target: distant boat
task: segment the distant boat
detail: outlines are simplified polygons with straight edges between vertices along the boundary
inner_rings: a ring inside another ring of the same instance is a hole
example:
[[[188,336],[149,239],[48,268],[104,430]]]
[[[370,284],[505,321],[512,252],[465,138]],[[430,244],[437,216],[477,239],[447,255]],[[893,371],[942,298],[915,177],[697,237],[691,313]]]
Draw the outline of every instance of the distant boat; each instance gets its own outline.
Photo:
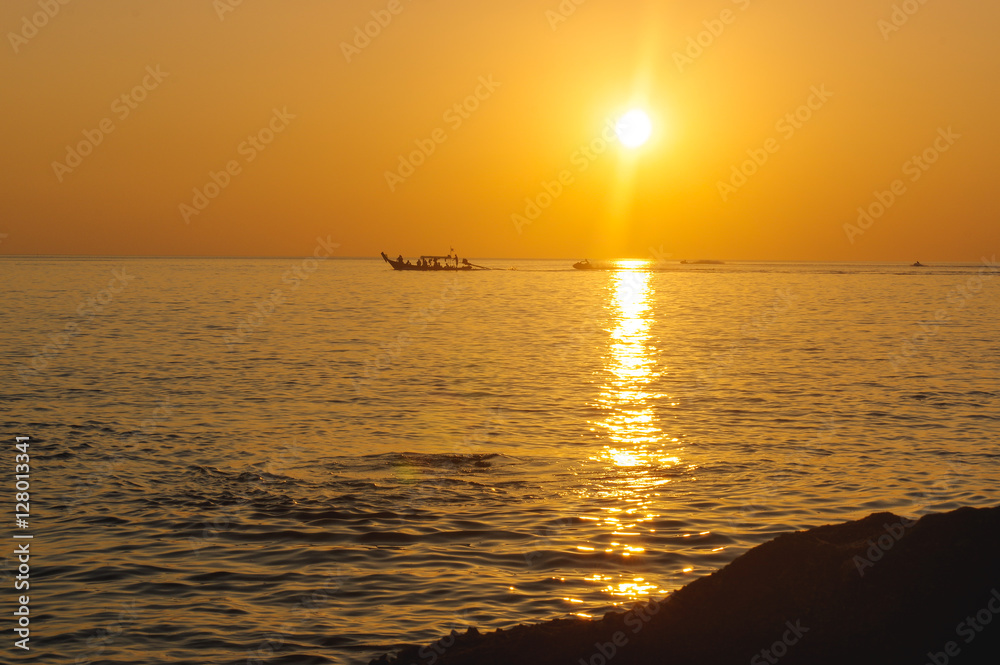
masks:
[[[911,267],[928,267],[917,260],[915,263],[911,264]]]
[[[381,251],[381,257],[395,270],[410,271],[470,271],[475,269],[484,270],[491,270],[488,268],[469,263],[467,259],[461,259],[461,264],[457,256],[444,256],[422,255],[416,264],[403,260],[401,255],[395,260],[389,258],[385,253]],[[454,264],[450,264],[453,260]]]
[[[692,261],[684,260],[680,261],[681,264],[706,265],[722,265],[725,263],[720,260],[701,259]]]
[[[573,268],[580,270],[616,270],[622,267],[615,262],[601,261],[590,262],[588,259],[583,259],[585,260],[573,264]]]

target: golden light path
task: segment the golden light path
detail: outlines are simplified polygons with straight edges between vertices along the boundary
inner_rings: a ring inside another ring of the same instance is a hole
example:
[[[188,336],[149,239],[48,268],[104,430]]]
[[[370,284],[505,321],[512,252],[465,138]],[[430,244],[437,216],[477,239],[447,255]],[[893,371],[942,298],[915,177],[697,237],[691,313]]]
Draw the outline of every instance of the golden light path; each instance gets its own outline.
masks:
[[[651,509],[656,490],[670,481],[657,472],[682,463],[670,450],[677,451],[678,439],[667,437],[657,424],[653,410],[654,401],[664,396],[652,392],[650,384],[659,376],[650,337],[652,287],[648,261],[618,261],[618,270],[609,274],[609,303],[614,323],[604,364],[607,377],[596,403],[606,415],[594,424],[593,431],[603,433],[608,442],[599,455],[590,459],[608,466],[607,482],[595,491],[600,499],[613,499],[617,505],[603,509],[601,514],[583,518],[603,522],[612,538],[609,543],[601,543],[600,549],[626,557],[642,554],[641,536],[654,532],[647,524],[658,516]],[[609,583],[604,589],[619,604],[645,598],[652,594],[665,591],[642,578],[594,574],[589,580]],[[593,551],[599,548],[592,543],[577,546],[582,551]]]

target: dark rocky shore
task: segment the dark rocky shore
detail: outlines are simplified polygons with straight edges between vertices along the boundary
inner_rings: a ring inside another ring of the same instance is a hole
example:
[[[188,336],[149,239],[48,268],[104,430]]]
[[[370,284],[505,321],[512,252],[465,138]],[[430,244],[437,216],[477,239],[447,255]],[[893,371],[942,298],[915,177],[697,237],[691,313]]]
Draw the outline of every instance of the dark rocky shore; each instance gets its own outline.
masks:
[[[561,619],[482,634],[471,628],[466,634],[451,633],[436,644],[406,647],[396,654],[371,661],[372,665],[568,665],[692,664],[706,665],[798,663],[954,665],[1000,664],[1000,509],[963,508],[948,513],[928,515],[916,522],[888,513],[875,513],[862,520],[785,534],[748,551],[721,570],[693,582],[661,600],[606,615],[600,620]]]

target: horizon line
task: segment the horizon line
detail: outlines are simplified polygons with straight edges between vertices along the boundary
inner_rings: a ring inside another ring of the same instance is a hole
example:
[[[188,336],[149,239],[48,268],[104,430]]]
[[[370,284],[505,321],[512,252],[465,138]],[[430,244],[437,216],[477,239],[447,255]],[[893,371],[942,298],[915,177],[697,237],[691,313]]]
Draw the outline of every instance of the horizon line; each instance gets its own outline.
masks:
[[[275,255],[192,255],[180,254],[172,255],[118,254],[0,254],[0,260],[44,258],[51,259],[237,259],[265,259],[274,260],[303,258],[301,254]],[[726,263],[838,263],[861,264],[909,264],[909,260],[873,259],[869,260],[847,259],[709,259],[722,261]],[[519,257],[469,256],[470,259],[481,260],[556,261],[579,261],[577,257]],[[624,260],[641,260],[658,263],[675,263],[681,266],[681,261],[701,261],[707,259],[659,259],[622,256],[610,258],[598,258],[593,260],[605,261]],[[382,260],[380,255],[346,255],[326,257],[335,260]],[[926,259],[932,262],[942,264],[980,263],[986,256],[974,260],[944,260]]]

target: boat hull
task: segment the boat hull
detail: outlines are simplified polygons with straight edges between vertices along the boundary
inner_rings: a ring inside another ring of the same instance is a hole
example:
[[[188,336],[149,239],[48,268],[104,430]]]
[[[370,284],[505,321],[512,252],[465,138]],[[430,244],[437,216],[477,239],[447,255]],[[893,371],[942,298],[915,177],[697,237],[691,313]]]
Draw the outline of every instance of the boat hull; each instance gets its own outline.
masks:
[[[429,271],[433,272],[444,271],[469,271],[473,270],[473,266],[469,265],[457,266],[444,266],[440,265],[436,266],[431,265],[425,266],[410,264],[401,261],[390,259],[383,251],[380,256],[395,270],[408,271]]]

